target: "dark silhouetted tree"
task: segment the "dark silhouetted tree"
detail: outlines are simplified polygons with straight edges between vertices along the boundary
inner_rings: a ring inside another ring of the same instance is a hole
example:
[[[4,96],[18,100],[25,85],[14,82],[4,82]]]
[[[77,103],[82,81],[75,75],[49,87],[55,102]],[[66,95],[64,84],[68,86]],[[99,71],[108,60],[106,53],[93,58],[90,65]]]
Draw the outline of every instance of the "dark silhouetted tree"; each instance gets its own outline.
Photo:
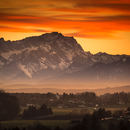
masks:
[[[112,115],[111,111],[107,111],[103,108],[100,108],[96,111],[94,111],[93,115],[98,119],[100,120],[104,118],[111,117]]]
[[[14,96],[11,96],[10,94],[3,92],[5,91],[0,91],[0,120],[10,120],[15,118],[18,114],[20,110],[18,99]]]
[[[23,118],[26,119],[33,119],[39,117],[45,116],[53,114],[52,109],[47,107],[44,103],[38,110],[35,106],[29,106],[27,110],[26,108],[23,113]]]

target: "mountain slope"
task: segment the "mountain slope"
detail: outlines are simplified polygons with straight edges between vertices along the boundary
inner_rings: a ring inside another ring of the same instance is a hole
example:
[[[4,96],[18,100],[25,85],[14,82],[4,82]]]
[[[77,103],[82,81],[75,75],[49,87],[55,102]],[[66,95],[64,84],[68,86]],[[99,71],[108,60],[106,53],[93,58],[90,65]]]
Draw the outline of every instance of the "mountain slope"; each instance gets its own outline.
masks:
[[[0,39],[0,66],[1,70],[5,73],[8,72],[9,69],[17,74],[23,72],[27,77],[32,78],[33,74],[42,71],[47,72],[60,71],[64,70],[66,68],[72,64],[73,60],[73,58],[78,56],[85,57],[86,57],[86,55],[81,47],[76,41],[74,38],[65,37],[61,34],[54,32],[50,34],[46,34],[36,37],[31,37],[23,39],[23,40],[11,42],[9,41],[4,41],[4,39]]]
[[[111,55],[104,53],[98,53],[94,55],[88,52],[85,52],[82,48],[76,41],[73,37],[66,37],[59,33],[54,32],[50,33],[44,34],[40,36],[29,37],[22,40],[16,41],[5,41],[2,37],[0,40],[0,76],[1,80],[4,79],[41,79],[48,80],[53,79],[60,80],[67,79],[71,80],[72,79],[76,79],[88,81],[94,80],[99,81],[110,80],[121,80],[130,81],[130,56],[126,55]]]

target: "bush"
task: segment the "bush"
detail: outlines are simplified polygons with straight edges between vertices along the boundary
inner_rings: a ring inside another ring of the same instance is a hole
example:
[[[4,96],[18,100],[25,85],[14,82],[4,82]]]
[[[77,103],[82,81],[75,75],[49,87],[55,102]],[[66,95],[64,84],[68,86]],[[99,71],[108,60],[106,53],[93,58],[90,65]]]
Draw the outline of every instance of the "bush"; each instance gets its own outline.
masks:
[[[44,103],[38,110],[35,106],[29,106],[27,110],[26,108],[23,113],[23,118],[26,119],[33,119],[38,117],[45,116],[53,114],[52,109],[47,107]]]

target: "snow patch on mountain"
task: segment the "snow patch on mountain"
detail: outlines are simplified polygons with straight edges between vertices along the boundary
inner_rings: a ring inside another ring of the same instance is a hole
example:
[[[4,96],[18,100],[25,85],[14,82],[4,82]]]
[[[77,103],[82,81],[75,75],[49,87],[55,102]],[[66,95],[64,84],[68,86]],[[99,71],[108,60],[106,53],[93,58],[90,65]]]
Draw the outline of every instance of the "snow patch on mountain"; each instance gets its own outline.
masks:
[[[39,48],[37,47],[30,47],[32,48],[27,48],[19,50],[14,50],[6,52],[1,54],[1,56],[7,60],[9,60],[9,58],[13,55],[17,55],[23,53],[24,51],[28,52],[28,53],[32,51],[35,51]]]
[[[33,47],[33,46],[30,48],[25,49],[22,51],[28,51],[29,52],[38,50],[38,47]]]
[[[57,52],[54,51],[50,52],[50,55],[55,55],[56,53]]]
[[[21,53],[21,50],[16,50],[7,52],[1,54],[1,56],[7,60],[9,59],[9,57],[15,54],[16,54],[16,55]]]
[[[67,61],[66,63],[64,59],[61,59],[60,64],[59,62],[59,67],[62,71],[63,70],[69,66],[69,63]]]
[[[19,64],[19,69],[20,67],[21,71],[25,72],[23,73],[30,78],[32,78],[32,75],[28,70],[25,65],[21,64]]]
[[[50,52],[51,48],[51,46],[49,45],[43,45],[45,46],[41,45],[40,48],[41,49],[42,49],[46,52]]]

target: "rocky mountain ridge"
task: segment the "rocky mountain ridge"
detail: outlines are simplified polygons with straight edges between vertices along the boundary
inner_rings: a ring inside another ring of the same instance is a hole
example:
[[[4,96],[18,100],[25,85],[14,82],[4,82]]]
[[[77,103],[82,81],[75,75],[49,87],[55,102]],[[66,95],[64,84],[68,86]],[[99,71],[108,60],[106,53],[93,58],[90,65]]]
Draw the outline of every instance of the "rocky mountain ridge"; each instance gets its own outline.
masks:
[[[61,34],[62,33],[55,32],[51,32],[53,33],[49,33],[38,36],[29,37],[22,40],[14,41],[5,41],[2,37],[0,40],[0,77],[5,78],[9,77],[10,79],[21,78],[40,78],[47,79],[59,77],[62,79],[67,78],[72,79],[70,78],[94,79],[98,80],[111,79],[129,79],[130,75],[130,56],[126,55],[110,55],[106,53],[101,53],[101,52],[94,55],[89,52],[85,52],[82,48],[73,37],[66,37]]]

